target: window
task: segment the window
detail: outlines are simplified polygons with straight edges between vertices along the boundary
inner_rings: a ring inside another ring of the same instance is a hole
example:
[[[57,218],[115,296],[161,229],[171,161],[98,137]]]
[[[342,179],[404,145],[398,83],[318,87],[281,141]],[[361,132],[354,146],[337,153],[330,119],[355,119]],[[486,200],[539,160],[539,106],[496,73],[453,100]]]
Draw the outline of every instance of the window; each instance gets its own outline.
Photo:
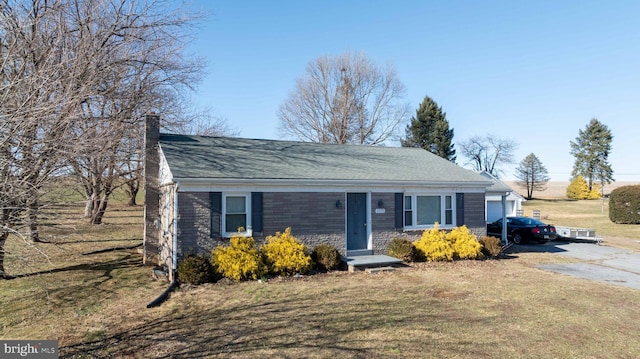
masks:
[[[413,224],[413,218],[412,203],[411,196],[405,196],[404,205],[404,215],[405,213],[404,219],[405,217],[404,222],[405,226],[412,226]]]
[[[428,194],[430,195],[414,194],[414,195],[404,195],[404,224],[405,228],[416,229],[431,228],[436,222],[445,227],[451,227],[455,226],[454,220],[455,216],[455,203],[453,195]]]
[[[441,216],[442,218],[441,207],[441,201],[439,196],[416,196],[417,208],[416,219],[416,225],[432,225],[437,222],[442,223]]]
[[[445,220],[443,223],[446,225],[452,225],[453,223],[453,196],[447,195],[448,196],[444,196],[445,202],[445,206],[444,210],[445,214]]]
[[[249,194],[225,194],[223,197],[223,227],[222,229],[225,237],[229,237],[234,234],[238,233],[238,228],[245,228],[244,232],[239,232],[243,235],[251,235],[250,201],[251,197]]]

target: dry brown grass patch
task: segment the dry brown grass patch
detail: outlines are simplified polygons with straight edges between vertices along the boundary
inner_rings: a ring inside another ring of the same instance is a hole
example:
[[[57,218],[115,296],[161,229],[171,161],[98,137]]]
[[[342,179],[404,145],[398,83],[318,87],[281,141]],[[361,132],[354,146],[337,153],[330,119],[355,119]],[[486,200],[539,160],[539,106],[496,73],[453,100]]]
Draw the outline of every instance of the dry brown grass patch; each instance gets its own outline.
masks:
[[[87,230],[61,235],[55,244],[37,246],[48,255],[50,262],[34,259],[31,268],[22,268],[26,276],[0,283],[0,337],[59,339],[62,357],[207,358],[301,357],[309,358],[432,357],[455,358],[572,358],[618,358],[637,357],[640,351],[636,333],[640,332],[639,291],[570,277],[540,270],[537,264],[573,261],[550,253],[515,253],[498,260],[422,263],[388,273],[334,272],[304,277],[235,283],[226,282],[178,289],[160,308],[145,309],[146,304],[161,292],[168,283],[151,280],[150,267],[142,267],[140,254],[133,250],[82,256],[83,252],[128,242],[141,235],[141,225],[132,229],[130,223],[141,223],[141,216],[134,219],[124,210],[100,231]],[[54,228],[83,227],[70,221]],[[14,251],[10,269],[17,270]]]

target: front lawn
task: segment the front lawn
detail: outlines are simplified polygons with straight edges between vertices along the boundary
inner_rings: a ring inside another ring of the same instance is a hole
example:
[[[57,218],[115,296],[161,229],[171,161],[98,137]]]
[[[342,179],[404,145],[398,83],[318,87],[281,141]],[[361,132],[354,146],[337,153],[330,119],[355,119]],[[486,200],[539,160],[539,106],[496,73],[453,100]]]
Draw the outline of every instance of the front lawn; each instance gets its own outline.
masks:
[[[0,282],[0,337],[4,339],[58,339],[62,357],[93,358],[131,357],[136,358],[188,358],[203,357],[246,358],[265,357],[368,358],[372,357],[513,358],[628,358],[640,356],[640,343],[636,338],[640,328],[640,291],[551,273],[536,268],[536,264],[565,262],[572,260],[549,253],[519,253],[500,260],[424,263],[391,272],[377,274],[337,272],[304,277],[235,283],[223,282],[195,287],[183,286],[158,308],[147,309],[146,305],[165,289],[168,283],[152,279],[151,268],[142,266],[140,253],[135,249],[83,255],[97,249],[135,244],[141,237],[141,209],[119,205],[105,217],[105,224],[97,227],[85,225],[70,214],[81,210],[81,205],[57,209],[44,231],[56,243],[31,245],[13,239],[6,269],[19,278]]]

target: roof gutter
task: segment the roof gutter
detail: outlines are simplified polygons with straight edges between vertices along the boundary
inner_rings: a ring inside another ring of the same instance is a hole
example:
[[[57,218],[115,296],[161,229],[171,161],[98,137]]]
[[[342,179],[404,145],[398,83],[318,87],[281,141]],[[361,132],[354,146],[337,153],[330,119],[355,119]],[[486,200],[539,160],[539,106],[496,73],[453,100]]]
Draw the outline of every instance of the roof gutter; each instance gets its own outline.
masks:
[[[200,185],[212,184],[221,185],[253,185],[258,184],[272,186],[314,186],[312,187],[327,186],[360,187],[364,186],[375,187],[381,186],[388,187],[392,186],[394,187],[429,186],[434,187],[470,187],[487,188],[494,184],[490,181],[427,181],[379,180],[359,179],[355,180],[335,179],[266,179],[260,178],[252,179],[230,178],[173,178],[188,184]]]

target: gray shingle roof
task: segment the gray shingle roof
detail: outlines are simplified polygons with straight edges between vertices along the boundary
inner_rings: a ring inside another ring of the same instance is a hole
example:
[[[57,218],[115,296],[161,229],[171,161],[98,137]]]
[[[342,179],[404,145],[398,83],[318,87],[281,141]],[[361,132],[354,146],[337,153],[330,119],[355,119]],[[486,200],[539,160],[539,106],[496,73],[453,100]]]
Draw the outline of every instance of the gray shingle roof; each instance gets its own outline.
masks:
[[[487,192],[492,192],[501,193],[512,192],[514,191],[510,187],[500,180],[489,173],[485,171],[484,171],[480,173],[480,175],[492,181],[492,185],[491,186],[487,188]]]
[[[164,134],[160,134],[160,145],[175,179],[277,179],[300,180],[343,180],[398,181],[444,183],[462,183],[489,184],[487,179],[472,171],[467,170],[422,149],[309,143],[301,142]]]

